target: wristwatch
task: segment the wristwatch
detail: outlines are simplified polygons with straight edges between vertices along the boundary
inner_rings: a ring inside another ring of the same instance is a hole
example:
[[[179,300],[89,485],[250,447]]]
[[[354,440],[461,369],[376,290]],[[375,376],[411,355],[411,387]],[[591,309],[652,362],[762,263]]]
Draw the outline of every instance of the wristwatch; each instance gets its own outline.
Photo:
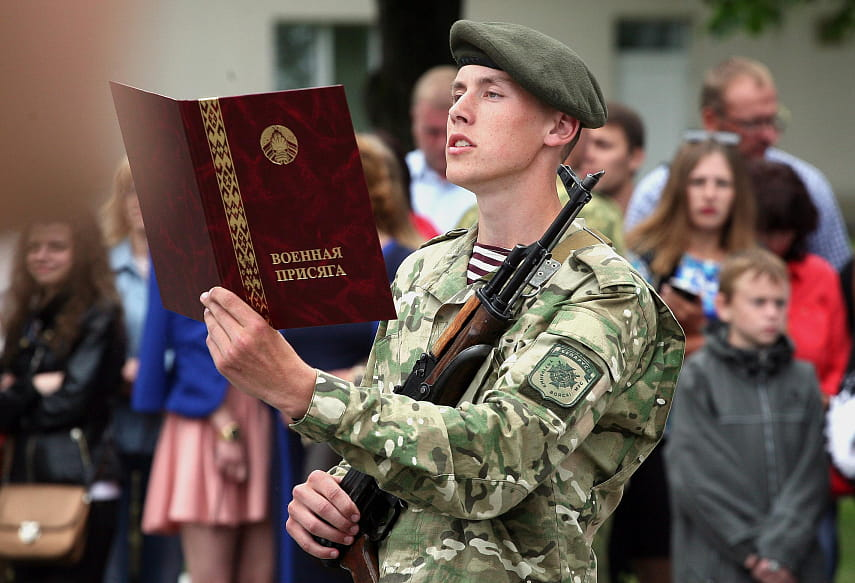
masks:
[[[240,438],[240,429],[238,423],[234,421],[227,423],[220,428],[220,437],[224,440],[230,442],[238,441]]]

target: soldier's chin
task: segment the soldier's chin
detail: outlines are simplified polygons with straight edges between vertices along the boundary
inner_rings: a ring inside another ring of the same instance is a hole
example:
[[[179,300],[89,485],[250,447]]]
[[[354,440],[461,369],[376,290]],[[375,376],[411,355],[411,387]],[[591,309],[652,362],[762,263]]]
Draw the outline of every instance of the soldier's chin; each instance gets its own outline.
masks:
[[[448,181],[461,187],[469,189],[474,183],[472,172],[465,169],[449,166],[447,170],[446,177]]]

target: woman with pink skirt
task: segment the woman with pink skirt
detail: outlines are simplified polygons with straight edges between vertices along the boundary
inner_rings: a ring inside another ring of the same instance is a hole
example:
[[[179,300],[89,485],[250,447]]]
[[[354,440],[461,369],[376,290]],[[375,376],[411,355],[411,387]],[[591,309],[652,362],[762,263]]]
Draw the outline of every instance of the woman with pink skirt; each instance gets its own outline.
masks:
[[[166,417],[156,449],[143,515],[143,531],[152,534],[180,534],[188,570],[192,581],[211,583],[272,583],[275,557],[269,498],[272,423],[270,411],[264,404],[234,388],[216,371],[205,343],[206,331],[204,324],[165,310],[161,303],[156,281],[151,277],[150,301],[140,352],[140,371],[134,387],[133,405],[139,411],[167,411]]]

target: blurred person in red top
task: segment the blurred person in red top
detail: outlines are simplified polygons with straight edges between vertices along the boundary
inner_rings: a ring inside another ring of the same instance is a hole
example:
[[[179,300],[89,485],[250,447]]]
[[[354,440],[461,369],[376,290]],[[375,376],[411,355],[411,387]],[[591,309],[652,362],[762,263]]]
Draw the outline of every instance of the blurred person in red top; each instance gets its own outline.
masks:
[[[757,200],[757,207],[764,210],[758,216],[758,239],[770,250],[782,258],[786,263],[790,279],[791,297],[788,314],[788,333],[795,346],[795,358],[808,361],[814,365],[822,393],[823,403],[827,408],[830,397],[838,393],[850,357],[851,343],[846,307],[839,275],[832,265],[821,257],[807,251],[808,238],[818,225],[818,213],[803,182],[791,167],[780,163],[760,159],[749,162],[749,171]],[[831,500],[820,527],[819,538],[826,560],[826,576],[829,581],[833,580],[838,560],[837,515],[836,497],[853,494],[852,486],[830,465]]]
[[[792,295],[788,317],[788,333],[795,345],[795,357],[813,363],[817,373],[826,406],[830,396],[837,393],[846,368],[850,352],[851,340],[847,327],[846,310],[839,277],[832,265],[818,255],[807,252],[807,239],[817,226],[818,213],[803,183],[791,168],[785,165],[760,159],[750,163],[749,167],[758,207],[764,210],[758,216],[758,237],[763,244],[786,262],[791,282]]]

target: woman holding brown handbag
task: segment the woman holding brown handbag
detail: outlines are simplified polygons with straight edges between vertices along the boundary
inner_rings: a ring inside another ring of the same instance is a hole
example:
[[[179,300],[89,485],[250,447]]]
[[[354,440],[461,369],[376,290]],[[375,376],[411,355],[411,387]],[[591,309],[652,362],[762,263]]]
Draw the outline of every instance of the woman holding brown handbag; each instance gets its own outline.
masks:
[[[120,308],[97,225],[89,215],[71,216],[67,214],[39,219],[24,229],[15,252],[11,285],[5,299],[3,324],[7,334],[4,352],[0,361],[0,430],[11,436],[14,446],[7,479],[13,483],[60,483],[88,485],[90,506],[83,557],[72,564],[47,561],[12,561],[15,582],[100,582],[113,531],[118,492],[110,444],[105,435],[114,396],[118,390],[125,353],[125,340]]]

